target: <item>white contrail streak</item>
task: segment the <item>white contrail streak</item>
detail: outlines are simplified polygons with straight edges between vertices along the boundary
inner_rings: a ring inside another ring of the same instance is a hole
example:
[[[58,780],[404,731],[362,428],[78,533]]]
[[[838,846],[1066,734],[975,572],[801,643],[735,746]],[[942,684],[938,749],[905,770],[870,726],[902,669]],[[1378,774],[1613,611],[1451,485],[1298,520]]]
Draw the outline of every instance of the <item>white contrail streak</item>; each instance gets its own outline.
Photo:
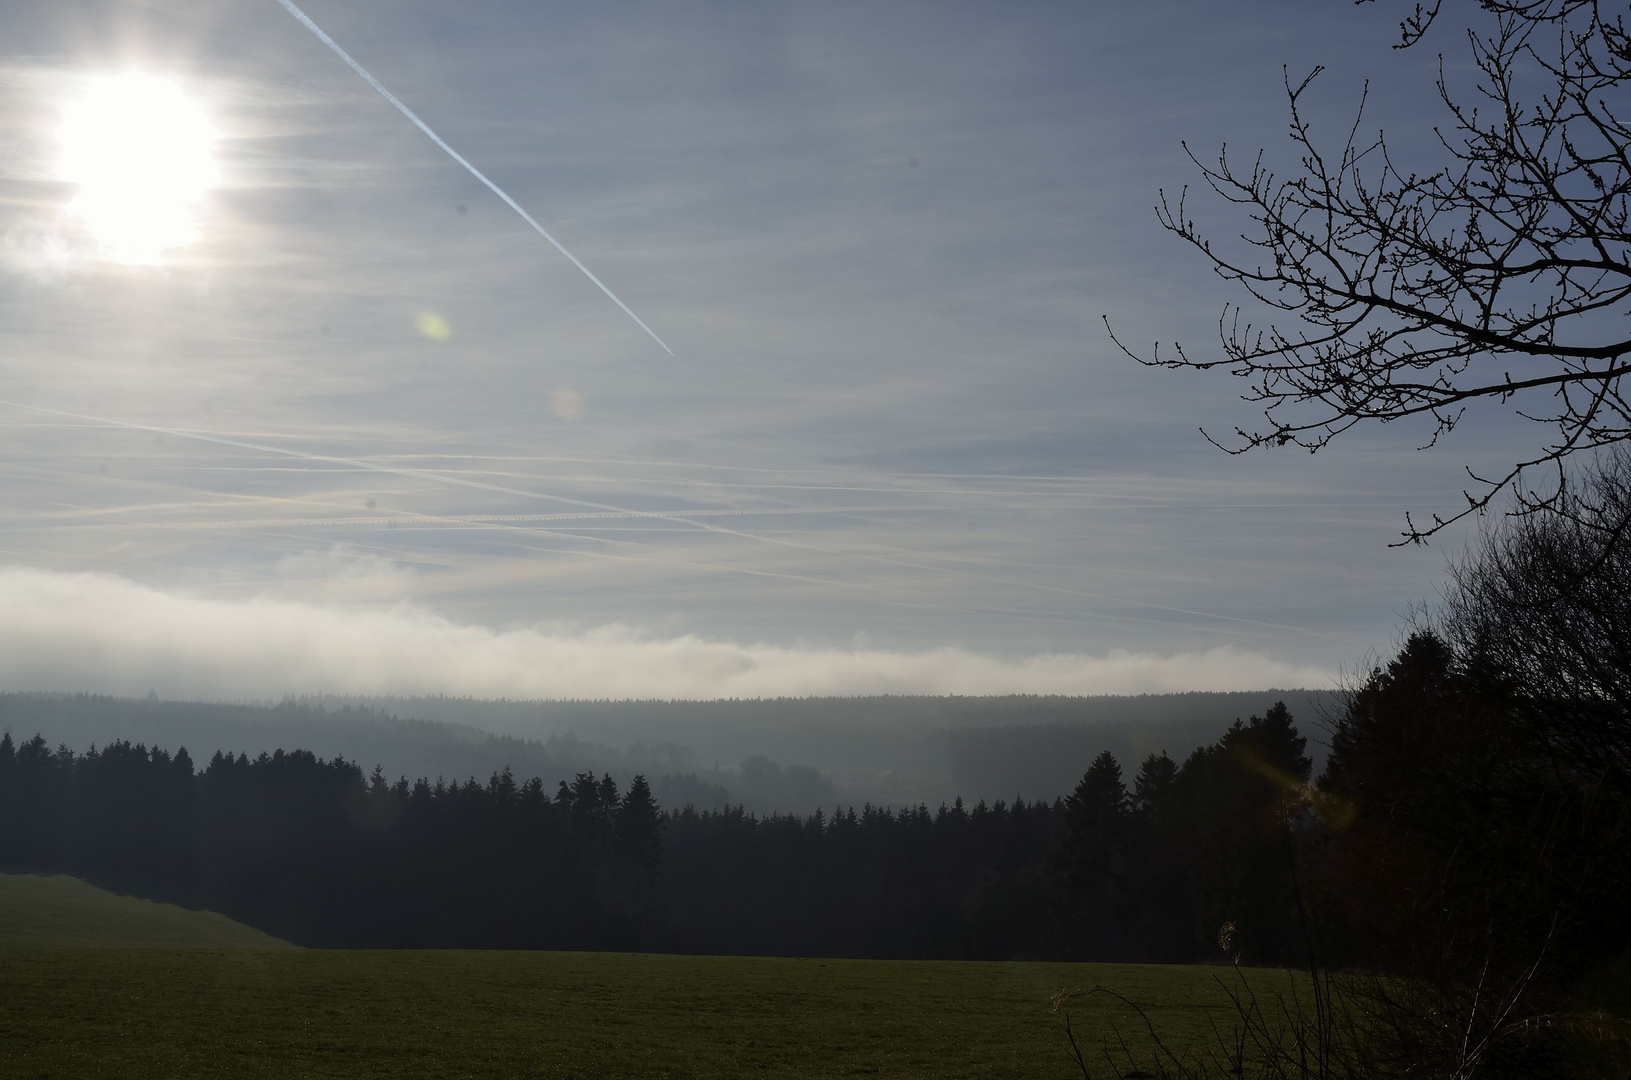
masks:
[[[901,552],[912,559],[833,549],[726,527],[666,511],[637,511],[619,506],[473,480],[428,470],[388,466],[365,460],[320,454],[179,429],[140,424],[128,421],[86,415],[1,399],[0,406],[79,420],[111,427],[151,432],[220,445],[510,495],[624,515],[629,515],[689,526],[700,531],[830,556],[903,567],[932,573],[1126,605],[1134,607],[1288,631],[1354,644],[1364,643],[1309,628],[1156,603],[975,572],[916,561],[916,552]]]
[[[535,230],[568,259],[662,347],[672,356],[673,352],[640,318],[576,257],[557,240],[513,198],[443,140],[405,104],[394,95],[290,0],[277,0],[284,8],[445,152],[514,210]]]

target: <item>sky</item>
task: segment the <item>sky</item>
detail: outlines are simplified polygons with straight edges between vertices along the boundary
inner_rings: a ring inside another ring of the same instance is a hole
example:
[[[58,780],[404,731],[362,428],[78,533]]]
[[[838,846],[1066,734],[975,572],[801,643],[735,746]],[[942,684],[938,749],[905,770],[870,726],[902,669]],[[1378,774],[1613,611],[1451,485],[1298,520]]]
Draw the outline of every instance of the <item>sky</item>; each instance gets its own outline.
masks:
[[[1406,515],[1457,509],[1467,466],[1495,468],[1519,428],[1509,415],[1476,416],[1430,452],[1408,425],[1356,430],[1327,451],[1225,454],[1205,441],[1257,417],[1230,376],[1142,368],[1109,339],[1216,350],[1218,313],[1238,296],[1155,221],[1157,193],[1180,191],[1221,148],[1292,167],[1283,79],[1324,65],[1310,102],[1318,133],[1340,140],[1369,81],[1366,123],[1431,168],[1436,54],[1393,50],[1402,4],[1291,0],[1022,3],[538,3],[533,0],[305,0],[304,11],[445,141],[514,198],[663,340],[672,356],[512,210],[409,122],[274,0],[53,0],[0,9],[0,688],[261,699],[294,693],[447,693],[486,697],[707,697],[874,693],[1115,693],[1324,685],[1392,648],[1403,616],[1432,594],[1470,534],[1452,530],[1429,548],[1392,548]],[[120,164],[74,173],[70,148],[116,143],[179,100],[185,123],[155,180],[179,217],[166,237],[110,227],[135,173]],[[1192,193],[1193,215],[1226,242],[1246,225],[1230,207]],[[72,143],[87,100],[116,116]]]

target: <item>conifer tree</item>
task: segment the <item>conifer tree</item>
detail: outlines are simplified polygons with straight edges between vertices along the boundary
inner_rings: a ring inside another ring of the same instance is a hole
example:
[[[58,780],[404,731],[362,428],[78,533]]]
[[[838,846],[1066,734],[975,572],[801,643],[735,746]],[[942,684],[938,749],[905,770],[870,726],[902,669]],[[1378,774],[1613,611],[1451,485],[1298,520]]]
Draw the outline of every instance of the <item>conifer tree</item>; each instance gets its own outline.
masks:
[[[662,856],[661,814],[645,775],[637,775],[619,804],[615,816],[615,851],[618,856],[637,867],[654,872]]]
[[[1064,837],[1049,866],[1067,954],[1104,959],[1115,957],[1119,935],[1120,906],[1131,815],[1130,801],[1123,783],[1120,765],[1110,751],[1101,752],[1094,760],[1073,793],[1064,802]]]

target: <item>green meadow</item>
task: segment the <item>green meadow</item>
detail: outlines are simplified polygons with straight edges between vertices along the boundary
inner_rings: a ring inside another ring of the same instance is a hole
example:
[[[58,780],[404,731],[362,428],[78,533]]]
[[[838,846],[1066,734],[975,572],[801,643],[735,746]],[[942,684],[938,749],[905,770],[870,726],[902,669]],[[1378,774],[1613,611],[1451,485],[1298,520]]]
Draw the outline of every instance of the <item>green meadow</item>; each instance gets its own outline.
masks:
[[[1138,1003],[1171,1046],[1205,1048],[1235,1015],[1218,979],[1233,973],[1217,968],[1005,962],[911,962],[586,953],[298,950],[220,917],[108,894],[70,878],[0,875],[0,1080],[49,1078],[318,1077],[942,1077],[1039,1078],[1080,1076],[1069,1058],[1062,1017],[1048,1007],[1057,990],[1105,986]],[[1141,1060],[1150,1046],[1138,1013],[1108,997],[1094,996],[1070,1004],[1074,1029],[1091,1062],[1123,1036]],[[1258,973],[1278,987],[1284,976]]]
[[[1200,1044],[1234,1016],[1210,969],[1147,966],[855,961],[569,953],[126,949],[0,949],[0,1077],[563,1077],[1072,1077],[1061,1016],[1049,1012],[1049,997],[1060,988],[1104,984],[1143,1004],[1167,1039]],[[1138,1016],[1107,999],[1089,1000],[1072,1008],[1077,1037],[1093,1055],[1115,1027],[1139,1035]]]
[[[0,948],[31,947],[224,948],[290,948],[287,943],[213,912],[189,910],[170,904],[117,895],[66,875],[0,873]]]

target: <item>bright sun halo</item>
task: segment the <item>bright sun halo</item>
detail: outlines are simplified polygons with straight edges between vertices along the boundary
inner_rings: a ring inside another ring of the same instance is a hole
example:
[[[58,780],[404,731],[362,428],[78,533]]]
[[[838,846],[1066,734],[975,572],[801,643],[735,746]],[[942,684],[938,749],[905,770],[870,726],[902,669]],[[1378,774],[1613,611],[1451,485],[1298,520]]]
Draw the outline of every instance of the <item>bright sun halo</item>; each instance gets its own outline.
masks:
[[[83,95],[65,106],[60,131],[62,178],[79,188],[68,209],[85,223],[106,257],[128,264],[158,264],[164,250],[184,246],[199,238],[199,201],[217,178],[212,153],[215,134],[202,107],[171,82],[138,73],[93,78]]]

